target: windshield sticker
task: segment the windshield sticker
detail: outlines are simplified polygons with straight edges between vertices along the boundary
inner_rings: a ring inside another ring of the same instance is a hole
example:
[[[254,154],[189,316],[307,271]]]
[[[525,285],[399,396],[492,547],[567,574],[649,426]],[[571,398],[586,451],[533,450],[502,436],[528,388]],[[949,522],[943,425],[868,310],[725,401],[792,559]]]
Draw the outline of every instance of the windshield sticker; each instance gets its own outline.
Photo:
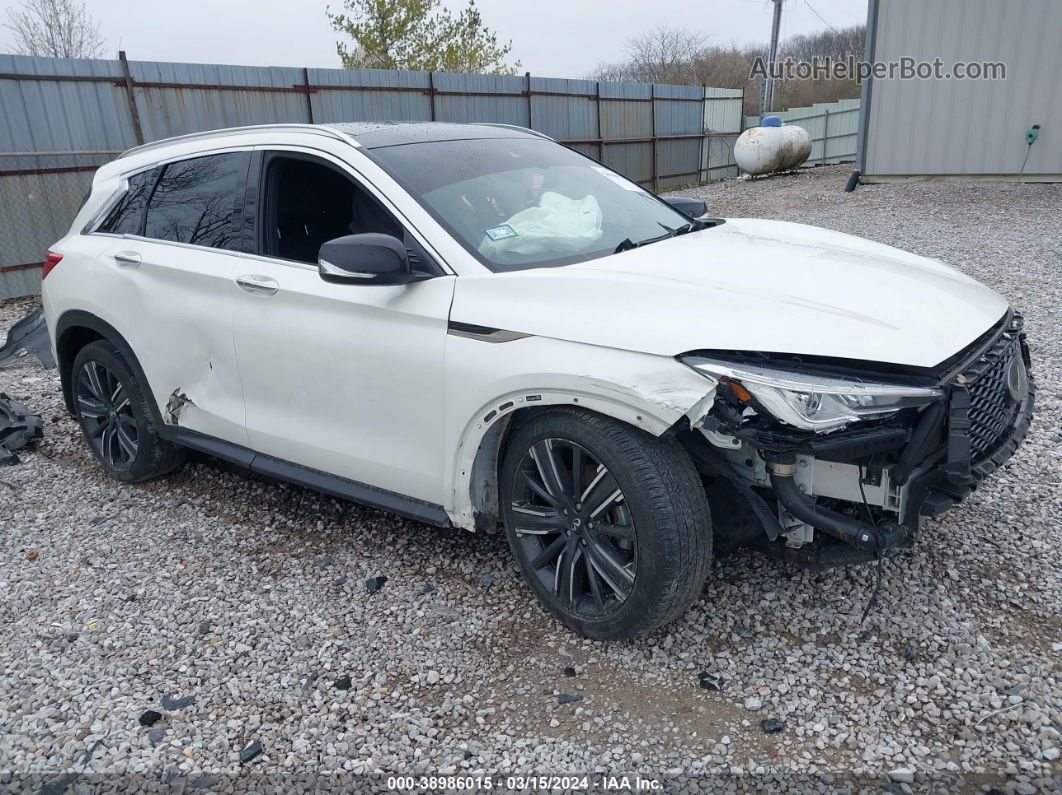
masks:
[[[509,238],[518,237],[518,232],[508,224],[502,224],[485,230],[485,234],[493,241]]]
[[[631,182],[606,168],[599,166],[593,166],[591,167],[616,184],[625,189],[633,192],[644,193],[644,189],[635,183]]]

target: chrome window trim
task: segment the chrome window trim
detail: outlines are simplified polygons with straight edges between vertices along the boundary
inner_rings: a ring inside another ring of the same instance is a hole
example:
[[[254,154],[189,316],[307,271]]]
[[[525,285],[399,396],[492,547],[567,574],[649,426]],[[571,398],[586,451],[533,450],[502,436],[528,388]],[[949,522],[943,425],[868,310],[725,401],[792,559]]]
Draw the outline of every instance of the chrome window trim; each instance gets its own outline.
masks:
[[[119,187],[105,202],[99,211],[93,215],[83,228],[80,234],[86,235],[97,234],[119,237],[123,237],[99,231],[98,227],[117,203],[128,191],[130,178],[150,170],[171,164],[210,156],[238,152],[254,152],[257,146],[248,144],[239,146],[227,146],[174,157],[160,159],[118,175]]]

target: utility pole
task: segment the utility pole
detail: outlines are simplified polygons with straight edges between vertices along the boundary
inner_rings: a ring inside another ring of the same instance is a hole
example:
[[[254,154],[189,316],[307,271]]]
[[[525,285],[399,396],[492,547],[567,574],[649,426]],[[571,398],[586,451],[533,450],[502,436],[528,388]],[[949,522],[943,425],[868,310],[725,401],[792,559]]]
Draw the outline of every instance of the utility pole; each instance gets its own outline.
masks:
[[[761,116],[768,114],[773,111],[774,89],[774,81],[773,72],[777,54],[783,0],[772,0],[774,5],[771,37],[769,50],[768,67],[769,71],[765,83],[761,106]]]

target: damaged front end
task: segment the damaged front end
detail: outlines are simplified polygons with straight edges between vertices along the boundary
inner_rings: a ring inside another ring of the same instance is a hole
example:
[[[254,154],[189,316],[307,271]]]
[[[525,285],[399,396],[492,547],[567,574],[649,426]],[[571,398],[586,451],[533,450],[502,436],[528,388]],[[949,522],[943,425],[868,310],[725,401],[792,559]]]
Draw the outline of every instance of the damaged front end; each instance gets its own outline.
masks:
[[[751,353],[697,351],[679,359],[717,383],[712,403],[695,421],[683,440],[708,480],[723,481],[757,522],[724,529],[749,541],[766,533],[769,551],[797,563],[814,566],[842,565],[879,559],[912,544],[922,518],[936,516],[962,500],[1011,456],[1026,434],[1033,412],[1034,389],[1020,316],[1010,313],[969,347],[935,368],[909,368],[844,360]]]

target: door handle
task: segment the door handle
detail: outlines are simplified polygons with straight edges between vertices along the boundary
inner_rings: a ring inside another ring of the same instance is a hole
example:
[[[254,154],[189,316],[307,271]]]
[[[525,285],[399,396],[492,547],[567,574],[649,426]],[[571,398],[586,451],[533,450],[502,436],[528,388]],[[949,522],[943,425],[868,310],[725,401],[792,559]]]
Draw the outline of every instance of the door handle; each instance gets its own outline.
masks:
[[[142,258],[139,253],[132,251],[121,251],[113,255],[115,262],[119,265],[125,267],[137,267],[141,264]]]
[[[279,289],[278,283],[273,279],[262,276],[250,274],[237,277],[235,281],[238,287],[246,292],[257,294],[271,295],[277,293]]]

